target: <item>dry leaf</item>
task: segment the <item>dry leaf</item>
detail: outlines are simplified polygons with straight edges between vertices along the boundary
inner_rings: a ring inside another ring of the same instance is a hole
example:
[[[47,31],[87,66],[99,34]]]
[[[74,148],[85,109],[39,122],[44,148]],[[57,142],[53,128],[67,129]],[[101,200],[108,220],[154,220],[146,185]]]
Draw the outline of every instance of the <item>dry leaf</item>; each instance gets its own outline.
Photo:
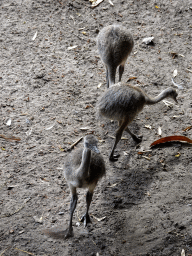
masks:
[[[69,50],[74,49],[78,47],[78,45],[76,45],[66,48]]]
[[[5,135],[1,134],[0,133],[0,137],[5,139],[9,141],[19,141],[22,140],[18,137],[13,136],[7,137]]]
[[[85,131],[90,129],[90,127],[81,127],[80,130]]]
[[[192,140],[185,136],[175,135],[173,136],[164,137],[153,142],[150,146],[150,147],[155,146],[159,144],[170,142],[181,142],[188,143],[192,144]]]
[[[149,129],[153,128],[149,125],[145,125],[145,128]]]
[[[35,222],[39,223],[43,223],[43,217],[40,217],[40,218],[36,216],[33,216],[33,217],[35,221]]]
[[[45,128],[45,130],[49,130],[52,129],[55,124],[54,122],[54,124],[47,128]]]
[[[173,73],[173,77],[176,77],[177,75],[177,70],[174,70]]]
[[[111,0],[108,0],[111,5],[114,6],[114,5]]]
[[[182,249],[181,254],[181,256],[185,256],[185,251],[186,250]]]
[[[188,72],[192,73],[192,70],[186,69]]]
[[[105,0],[90,0],[88,1],[92,2],[92,7],[96,7],[97,6],[102,2]]]
[[[160,135],[161,137],[162,132],[161,127],[158,127],[158,135]]]
[[[32,39],[34,41],[36,39],[37,35],[37,31],[36,31]]]
[[[126,81],[128,82],[132,80],[137,79],[137,77],[131,77]]]
[[[105,219],[107,217],[105,216],[101,218],[97,218],[96,216],[92,215],[94,219],[95,218],[98,222],[99,220],[99,222]]]
[[[176,155],[174,156],[178,158],[179,157],[180,157],[181,154],[179,153]]]
[[[11,124],[11,119],[8,119],[7,123],[5,124],[8,126],[12,125]]]
[[[154,37],[147,37],[149,38],[144,38],[142,42],[148,45],[149,44],[153,41]]]
[[[166,100],[163,100],[164,104],[169,107],[171,107],[175,104]]]
[[[188,126],[188,127],[183,130],[183,131],[187,131],[191,129],[192,127],[192,126]]]
[[[143,156],[142,157],[150,161],[151,159],[149,157]]]

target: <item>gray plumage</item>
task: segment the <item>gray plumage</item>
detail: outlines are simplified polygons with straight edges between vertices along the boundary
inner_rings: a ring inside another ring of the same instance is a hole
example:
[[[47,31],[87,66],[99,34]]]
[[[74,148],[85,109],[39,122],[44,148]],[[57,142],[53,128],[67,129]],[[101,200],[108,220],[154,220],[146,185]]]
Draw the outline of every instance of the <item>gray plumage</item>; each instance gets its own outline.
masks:
[[[116,137],[115,142],[113,148],[111,152],[110,159],[112,161],[116,161],[120,155],[114,156],[114,151],[117,144],[121,138],[123,131],[126,130],[132,137],[136,142],[140,142],[142,138],[139,138],[131,132],[127,126],[131,123],[137,114],[142,110],[145,105],[150,105],[155,104],[165,98],[169,97],[173,99],[177,102],[176,98],[178,94],[175,89],[169,88],[163,91],[155,98],[151,98],[144,92],[139,88],[124,84],[119,83],[111,87],[105,91],[103,95],[99,99],[97,105],[97,113],[100,117],[102,116],[110,119],[119,121],[119,128],[116,133]]]
[[[68,158],[64,166],[64,175],[66,179],[70,189],[72,197],[70,207],[70,219],[69,228],[66,233],[65,238],[73,236],[72,219],[74,210],[75,210],[77,202],[77,197],[76,188],[89,188],[86,197],[87,209],[86,214],[82,218],[82,222],[83,220],[85,226],[91,221],[88,212],[90,204],[92,199],[93,193],[98,181],[104,176],[105,172],[105,164],[103,158],[99,152],[97,145],[97,139],[92,135],[87,135],[84,139],[84,148],[78,149],[73,152]]]
[[[115,80],[116,70],[119,65],[119,81],[121,81],[121,78],[124,71],[124,66],[129,54],[130,54],[134,45],[133,37],[132,36],[126,28],[120,25],[109,25],[111,26],[104,27],[99,33],[97,37],[97,45],[100,56],[106,67],[106,71],[107,87],[111,86],[111,85],[115,84]]]

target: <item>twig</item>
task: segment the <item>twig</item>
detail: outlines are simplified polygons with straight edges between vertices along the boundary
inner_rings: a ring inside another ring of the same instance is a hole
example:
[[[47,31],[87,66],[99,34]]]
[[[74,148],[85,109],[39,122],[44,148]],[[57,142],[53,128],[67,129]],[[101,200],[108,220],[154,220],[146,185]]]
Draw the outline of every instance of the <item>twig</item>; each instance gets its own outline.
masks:
[[[6,248],[0,255],[1,256],[12,246],[10,246]]]
[[[80,138],[76,141],[70,146],[71,149],[80,142],[83,138],[82,136],[81,138]]]
[[[20,251],[28,254],[31,255],[35,256],[35,254],[22,250],[18,248],[15,248],[15,250],[19,250]]]
[[[188,72],[192,73],[192,70],[186,69]]]
[[[13,136],[9,137],[4,136],[6,135],[0,134],[0,137],[6,139],[4,140],[15,141],[19,141],[22,140],[18,137]]]
[[[0,216],[0,218],[7,217],[9,217],[20,211],[20,210],[24,208],[25,204],[32,198],[28,197],[30,198],[27,198],[23,205],[12,213],[7,213],[3,215]]]

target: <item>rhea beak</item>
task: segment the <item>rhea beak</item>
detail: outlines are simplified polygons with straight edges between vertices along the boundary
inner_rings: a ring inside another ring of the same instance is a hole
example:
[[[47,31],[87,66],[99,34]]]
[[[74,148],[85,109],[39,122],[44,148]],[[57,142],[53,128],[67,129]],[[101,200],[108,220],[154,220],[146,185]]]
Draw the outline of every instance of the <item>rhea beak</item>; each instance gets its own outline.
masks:
[[[96,153],[100,153],[100,152],[96,146],[92,146],[91,149],[93,151]]]

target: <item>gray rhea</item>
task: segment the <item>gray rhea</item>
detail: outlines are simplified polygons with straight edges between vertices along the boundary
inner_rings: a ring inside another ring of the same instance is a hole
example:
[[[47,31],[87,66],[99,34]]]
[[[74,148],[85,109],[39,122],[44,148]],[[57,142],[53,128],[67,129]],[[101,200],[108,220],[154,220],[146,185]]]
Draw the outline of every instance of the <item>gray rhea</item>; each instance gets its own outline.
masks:
[[[176,102],[178,102],[176,98],[178,94],[177,94],[176,90],[172,88],[168,88],[162,91],[158,96],[154,98],[150,98],[146,93],[139,88],[135,87],[125,84],[118,83],[106,90],[102,96],[99,99],[97,103],[97,111],[99,116],[102,116],[110,119],[119,121],[119,127],[116,133],[115,143],[114,144],[109,159],[112,161],[117,161],[119,156],[120,155],[114,155],[114,151],[117,145],[121,138],[122,134],[124,130],[128,132],[131,136],[137,143],[141,142],[141,137],[138,137],[129,130],[128,126],[133,120],[136,116],[142,110],[145,105],[151,105],[155,104],[168,97],[172,98]]]
[[[71,194],[70,213],[70,218],[69,227],[65,235],[65,239],[66,238],[73,236],[72,220],[74,211],[76,207],[78,197],[76,190],[78,188],[89,188],[86,197],[86,203],[87,207],[86,212],[81,221],[83,221],[85,226],[91,221],[88,213],[93,194],[93,193],[98,181],[104,176],[105,172],[105,164],[103,158],[99,152],[97,145],[97,139],[92,135],[87,135],[84,139],[84,148],[79,149],[74,151],[69,157],[67,161],[64,166],[64,175],[66,179],[70,189]]]
[[[134,45],[133,37],[132,36],[125,27],[124,27],[120,25],[109,25],[111,26],[104,27],[99,33],[97,37],[97,45],[100,56],[106,67],[106,71],[107,87],[111,86],[111,85],[115,84],[115,77],[117,68],[119,65],[119,81],[121,81],[121,78],[124,71],[124,66],[129,54],[130,54]]]

